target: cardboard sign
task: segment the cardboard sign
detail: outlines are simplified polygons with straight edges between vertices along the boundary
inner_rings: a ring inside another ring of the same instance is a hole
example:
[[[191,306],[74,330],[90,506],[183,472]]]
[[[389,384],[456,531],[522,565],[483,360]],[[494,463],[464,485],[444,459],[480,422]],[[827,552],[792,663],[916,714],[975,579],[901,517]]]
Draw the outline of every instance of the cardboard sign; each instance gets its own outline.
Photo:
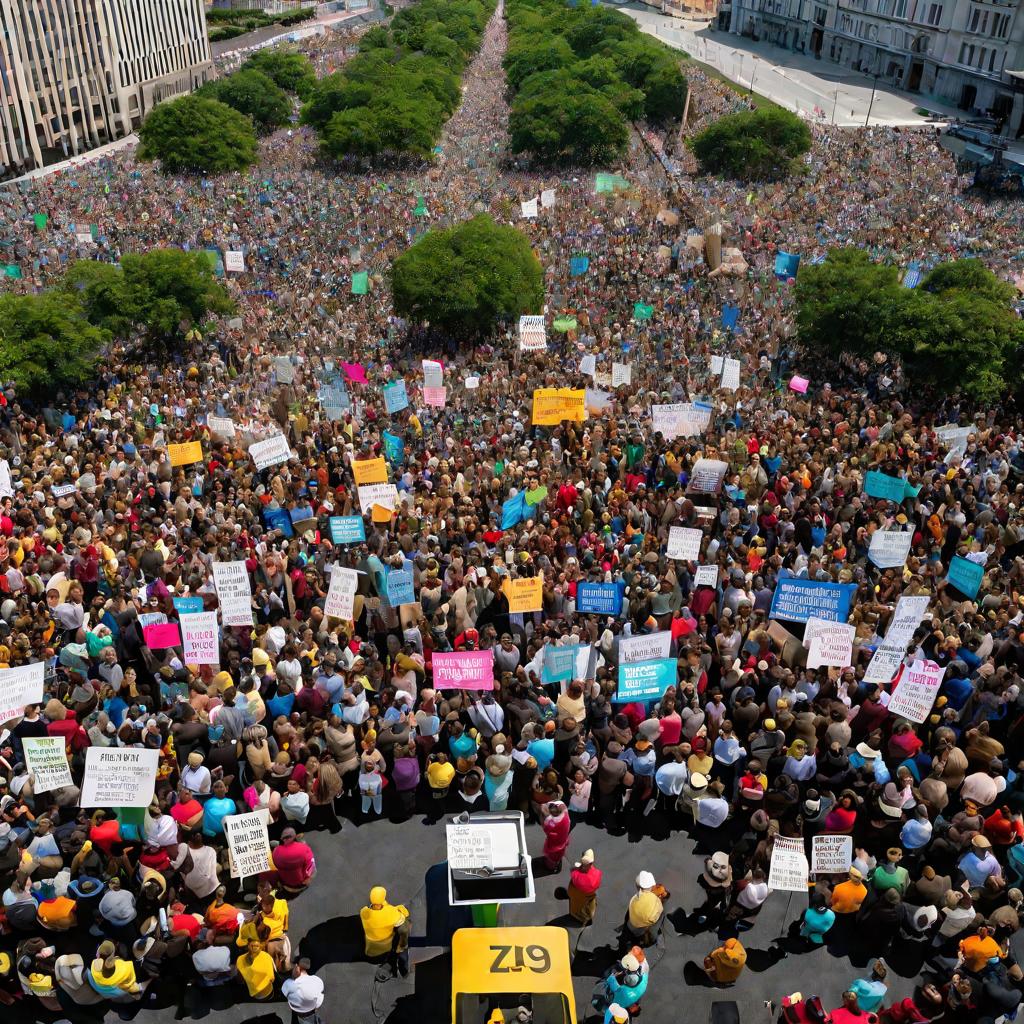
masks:
[[[348,544],[365,542],[366,538],[364,520],[359,516],[330,516],[329,521],[330,538],[333,544]]]
[[[621,703],[636,701],[650,701],[661,697],[669,686],[677,682],[677,663],[675,659],[668,658],[618,665],[618,682],[614,701]]]
[[[45,665],[42,661],[28,665],[0,670],[0,722],[22,715],[26,704],[41,704],[44,692]]]
[[[233,439],[236,435],[235,425],[233,421],[230,417],[223,417],[212,415],[207,416],[207,425],[211,433],[215,434],[227,439]]]
[[[493,651],[489,649],[484,651],[446,652],[435,652],[432,658],[432,671],[434,687],[438,689],[458,689],[492,691],[494,684]]]
[[[503,589],[508,599],[510,613],[526,613],[543,610],[543,579],[539,577],[522,579],[506,579]]]
[[[351,463],[356,486],[387,482],[387,465],[384,456],[372,459],[356,460]]]
[[[888,703],[888,710],[891,715],[905,718],[912,722],[919,724],[926,720],[933,706],[945,672],[945,668],[929,660],[919,660],[914,662],[903,671]]]
[[[188,465],[203,461],[202,445],[198,440],[184,443],[168,445],[168,451],[171,467]]]
[[[672,637],[670,631],[662,631],[652,634],[621,638],[619,642],[619,661],[620,665],[652,660],[663,660],[669,658]]]
[[[358,573],[354,570],[335,565],[331,568],[329,589],[325,600],[324,609],[324,615],[350,621],[354,614],[354,600],[358,584]]]
[[[65,740],[61,737],[48,737],[44,738],[24,737],[23,742],[27,770],[35,776],[35,789],[37,793],[47,792],[67,786],[74,785],[67,756]]]
[[[901,567],[905,564],[911,548],[913,539],[913,533],[909,531],[895,530],[876,530],[871,536],[868,557],[873,564],[882,569]]]
[[[253,626],[251,586],[245,561],[213,562],[214,579],[221,616],[221,621],[224,626]]]
[[[770,889],[774,891],[807,892],[809,877],[808,865],[803,845],[803,839],[776,835],[773,846],[768,883]]]
[[[219,665],[219,634],[216,612],[202,612],[184,615],[180,619],[182,638],[183,660],[186,664],[205,665]]]
[[[176,647],[181,643],[177,624],[172,622],[144,626],[143,635],[145,644],[152,650],[161,650]]]
[[[273,868],[268,832],[269,810],[261,809],[244,814],[226,816],[223,821],[225,835],[228,845],[231,877],[240,878],[261,874]]]
[[[532,418],[534,425],[558,425],[564,420],[582,423],[586,416],[585,403],[586,393],[584,389],[556,388],[540,388],[533,391]]]
[[[667,552],[669,558],[686,561],[698,561],[700,557],[700,550],[703,533],[700,529],[672,526],[669,533]]]
[[[850,665],[852,660],[852,650],[853,628],[843,623],[825,625],[813,638],[809,646],[807,668],[811,669],[824,666],[844,668]]]
[[[288,461],[291,457],[291,451],[286,437],[281,433],[254,443],[250,446],[248,451],[254,462],[257,470],[262,470]]]
[[[376,483],[357,487],[357,492],[361,510],[364,515],[371,512],[378,507],[385,510],[390,514],[394,511],[398,503],[397,487],[393,484],[385,483]]]
[[[153,797],[160,754],[160,750],[141,748],[119,748],[89,747],[86,752],[86,761],[80,805],[84,808],[149,807]]]
[[[811,873],[816,874],[847,874],[852,864],[853,841],[852,836],[826,834],[812,836],[812,856]]]
[[[697,567],[694,577],[694,586],[705,586],[716,587],[718,582],[719,570],[717,565],[702,565]]]
[[[864,683],[887,684],[897,672],[905,657],[907,647],[926,613],[930,598],[926,596],[903,596],[898,601],[884,640],[875,651],[865,671]]]

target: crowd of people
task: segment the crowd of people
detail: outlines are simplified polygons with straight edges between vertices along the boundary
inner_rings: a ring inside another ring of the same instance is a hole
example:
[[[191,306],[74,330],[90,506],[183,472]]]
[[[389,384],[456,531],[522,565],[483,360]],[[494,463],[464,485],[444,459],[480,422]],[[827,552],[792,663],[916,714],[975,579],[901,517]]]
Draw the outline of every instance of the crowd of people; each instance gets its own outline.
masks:
[[[541,831],[546,870],[565,872],[572,916],[592,923],[600,900],[624,911],[622,956],[594,999],[606,1022],[621,1024],[638,1011],[667,910],[678,903],[692,928],[713,933],[700,973],[709,985],[735,985],[747,961],[742,937],[765,903],[778,841],[850,836],[850,867],[809,878],[808,903],[779,957],[825,944],[839,956],[863,945],[878,961],[831,1012],[834,1023],[1011,1020],[1021,998],[1021,971],[1010,944],[1024,899],[1024,768],[1020,746],[1024,657],[1024,483],[1016,406],[973,409],[955,395],[927,405],[883,354],[822,380],[795,349],[790,286],[772,272],[778,249],[813,259],[851,243],[904,266],[971,254],[1011,281],[1021,275],[1021,205],[973,200],[930,131],[816,127],[804,178],[757,188],[695,176],[685,163],[651,158],[676,144],[635,135],[618,171],[629,187],[596,195],[592,173],[546,174],[508,157],[500,7],[464,80],[464,98],[428,170],[340,173],[319,163],[313,133],[295,126],[268,139],[251,174],[171,179],[127,152],[0,191],[0,227],[21,290],[50,285],[74,258],[110,259],[163,244],[244,252],[245,270],[224,279],[240,310],[162,366],[144,360],[126,340],[114,344],[94,380],[35,405],[8,387],[2,402],[0,668],[45,664],[45,697],[8,721],[0,745],[0,865],[3,905],[0,999],[71,1017],[111,1004],[128,1012],[161,990],[287,1000],[300,1024],[317,1022],[324,986],[293,948],[287,901],[318,881],[308,833],[354,821],[517,809]],[[395,317],[385,278],[390,261],[430,227],[454,223],[482,209],[526,230],[545,268],[547,351],[520,352],[515,324],[468,348]],[[643,832],[656,820],[697,840],[693,890],[671,897],[645,869],[631,894],[604,894],[594,853],[573,847],[574,823]],[[213,563],[244,564],[253,625],[220,625],[215,662],[191,664],[181,646],[150,647],[147,628],[220,606]],[[852,634],[848,664],[808,667],[807,622],[772,615],[781,584],[843,586]],[[159,751],[153,803],[140,813],[81,805],[87,752],[95,747]],[[365,955],[406,972],[410,912],[375,886],[364,909]],[[228,870],[224,818],[264,810],[273,847],[266,873],[239,881]],[[643,700],[618,696],[625,648],[646,636],[675,666],[664,688]],[[439,685],[432,665],[438,653],[491,651],[494,682],[475,690]],[[547,427],[532,423],[535,388],[587,388],[587,418]],[[713,275],[686,235],[716,222],[750,267],[742,276]],[[26,761],[25,740],[63,738],[73,782],[44,791]],[[888,710],[909,672],[923,665],[942,669],[934,703],[916,721]],[[395,507],[362,507],[353,467],[386,454]],[[654,427],[654,406],[704,400],[707,424],[673,437]],[[735,107],[724,85],[694,70],[692,107],[698,123]],[[877,530],[911,535],[905,563],[880,569],[869,554]],[[352,54],[352,38],[338,34],[302,41],[324,73]],[[333,571],[358,571],[351,619],[326,614]],[[290,458],[258,471],[247,446],[283,433]],[[700,529],[698,559],[668,557],[673,527]],[[906,481],[902,501],[868,496],[869,471]],[[967,594],[948,579],[954,558],[981,567],[978,591]],[[540,579],[540,607],[512,611],[513,582]],[[552,648],[580,645],[569,677],[548,682]],[[887,1001],[887,974],[922,977],[912,998]],[[332,541],[331,518],[360,517],[365,540]],[[445,397],[426,396],[422,359],[441,361]],[[414,599],[389,605],[388,575],[411,573]],[[741,360],[739,387],[723,389],[714,363],[723,355]],[[788,1020],[815,1020],[815,1000],[793,997],[781,1007]],[[202,461],[172,466],[167,445],[197,441]],[[404,379],[410,404],[389,414],[382,385]],[[695,492],[703,459],[726,467],[710,491]],[[520,203],[550,188],[555,202],[520,220]],[[611,611],[588,611],[587,588],[611,599]],[[506,504],[526,493],[523,516],[506,524]],[[369,272],[368,295],[350,294],[357,271]],[[805,394],[785,386],[795,372],[809,381]],[[722,325],[725,304],[740,308],[735,326]],[[97,225],[95,241],[79,241],[80,223]],[[920,597],[910,626],[899,602]]]

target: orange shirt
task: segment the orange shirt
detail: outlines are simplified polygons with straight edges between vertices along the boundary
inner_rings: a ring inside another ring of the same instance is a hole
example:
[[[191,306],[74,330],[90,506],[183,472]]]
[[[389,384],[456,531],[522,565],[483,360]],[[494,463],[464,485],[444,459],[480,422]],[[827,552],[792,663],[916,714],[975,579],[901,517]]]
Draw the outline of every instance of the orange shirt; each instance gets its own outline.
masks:
[[[972,972],[978,972],[982,970],[990,959],[994,957],[1002,958],[1004,954],[998,943],[990,936],[982,937],[975,935],[966,938],[960,942],[959,947],[960,953],[964,960],[965,967]]]
[[[867,894],[867,890],[863,883],[848,879],[834,888],[831,903],[831,909],[838,914],[843,913],[854,913],[859,909]]]

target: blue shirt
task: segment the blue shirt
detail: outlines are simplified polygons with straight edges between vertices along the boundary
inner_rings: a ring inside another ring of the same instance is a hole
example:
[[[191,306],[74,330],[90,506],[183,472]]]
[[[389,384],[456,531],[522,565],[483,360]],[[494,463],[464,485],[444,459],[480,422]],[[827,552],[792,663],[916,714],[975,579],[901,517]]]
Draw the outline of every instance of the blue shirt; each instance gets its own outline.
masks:
[[[266,701],[266,706],[269,718],[272,720],[280,716],[289,717],[295,702],[295,694],[292,693],[281,696],[276,696]]]
[[[822,944],[825,935],[835,922],[835,912],[826,907],[820,910],[809,908],[805,911],[800,930],[801,935],[816,944]]]
[[[999,873],[999,863],[990,853],[980,858],[971,850],[959,861],[959,866],[972,887],[982,887],[988,877]]]
[[[913,817],[903,825],[900,835],[901,844],[908,849],[919,849],[927,845],[931,838],[932,830],[930,824]]]
[[[864,1012],[874,1012],[881,1005],[888,987],[883,982],[866,979],[857,979],[850,985],[850,990],[856,994],[859,1008]]]
[[[536,739],[529,742],[527,746],[527,753],[534,758],[537,764],[538,770],[541,771],[549,767],[554,757],[554,739]]]
[[[210,797],[204,805],[202,824],[202,831],[205,836],[211,837],[222,834],[224,830],[223,820],[226,816],[236,813],[236,807],[234,801],[226,797],[222,798]]]

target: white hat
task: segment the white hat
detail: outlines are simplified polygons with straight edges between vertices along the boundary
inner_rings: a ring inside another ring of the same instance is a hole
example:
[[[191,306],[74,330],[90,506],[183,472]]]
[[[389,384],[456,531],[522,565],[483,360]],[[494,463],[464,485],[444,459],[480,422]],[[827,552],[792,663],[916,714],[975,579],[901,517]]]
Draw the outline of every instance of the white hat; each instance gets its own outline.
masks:
[[[629,1016],[627,1010],[617,1003],[612,1003],[608,1009],[611,1019],[618,1024],[624,1024],[629,1020]]]
[[[626,953],[621,959],[620,964],[627,972],[638,972],[640,969],[640,963],[636,957],[636,956],[631,953]]]
[[[636,877],[635,882],[638,888],[645,889],[653,888],[656,884],[655,878],[651,872],[644,870],[639,873]]]
[[[707,788],[708,784],[708,780],[706,776],[699,772],[693,772],[690,776],[689,782],[691,790],[699,790]]]

